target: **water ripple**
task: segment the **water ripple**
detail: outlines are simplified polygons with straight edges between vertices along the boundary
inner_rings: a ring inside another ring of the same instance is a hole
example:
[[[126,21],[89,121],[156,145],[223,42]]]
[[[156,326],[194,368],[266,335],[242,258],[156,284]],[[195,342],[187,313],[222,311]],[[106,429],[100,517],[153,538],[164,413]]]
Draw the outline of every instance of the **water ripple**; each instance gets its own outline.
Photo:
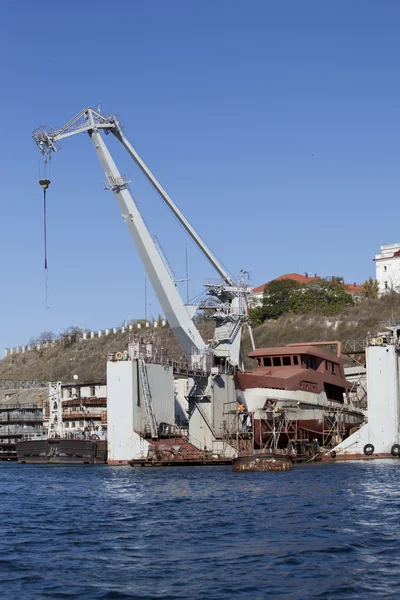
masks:
[[[72,467],[25,466],[1,463],[0,513],[2,526],[0,537],[0,583],[3,597],[24,599],[84,598],[88,600],[126,599],[215,600],[279,598],[283,600],[316,599],[330,600],[387,598],[397,593],[399,577],[397,549],[400,532],[400,463],[396,461],[300,466],[289,473],[254,473],[234,474],[229,467],[144,470],[121,467]]]

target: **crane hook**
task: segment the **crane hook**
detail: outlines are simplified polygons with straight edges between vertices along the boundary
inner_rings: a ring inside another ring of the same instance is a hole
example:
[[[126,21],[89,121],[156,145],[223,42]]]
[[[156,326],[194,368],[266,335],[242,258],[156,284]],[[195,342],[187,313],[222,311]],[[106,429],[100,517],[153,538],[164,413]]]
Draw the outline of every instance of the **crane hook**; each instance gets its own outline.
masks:
[[[50,179],[44,178],[46,179],[41,179],[39,180],[39,184],[45,191],[48,188],[51,182],[50,183]]]

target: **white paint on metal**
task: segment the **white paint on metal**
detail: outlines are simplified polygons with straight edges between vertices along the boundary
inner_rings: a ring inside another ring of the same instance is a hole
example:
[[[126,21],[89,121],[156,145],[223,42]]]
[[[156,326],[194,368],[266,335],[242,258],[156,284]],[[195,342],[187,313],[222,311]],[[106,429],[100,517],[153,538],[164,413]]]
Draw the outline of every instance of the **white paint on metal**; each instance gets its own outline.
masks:
[[[374,448],[374,454],[390,454],[393,445],[400,443],[399,432],[400,400],[399,395],[399,362],[400,358],[398,346],[394,343],[377,346],[367,346],[366,351],[368,401],[368,422],[333,449],[338,453],[345,454],[362,454],[366,444],[372,444]]]
[[[134,395],[137,388],[137,381],[134,375],[131,361],[108,361],[107,366],[107,415],[108,459],[109,463],[125,463],[132,459],[147,455],[149,445],[146,441],[141,442],[140,437],[134,430]]]

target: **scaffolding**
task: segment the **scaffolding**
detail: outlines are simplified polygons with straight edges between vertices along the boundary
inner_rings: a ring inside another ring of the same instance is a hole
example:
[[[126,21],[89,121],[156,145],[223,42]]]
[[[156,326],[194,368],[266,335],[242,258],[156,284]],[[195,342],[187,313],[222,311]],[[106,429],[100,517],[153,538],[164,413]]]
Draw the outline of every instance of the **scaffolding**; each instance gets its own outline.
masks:
[[[249,413],[244,410],[239,412],[237,401],[224,404],[223,438],[226,443],[234,447],[238,453],[255,452],[271,452],[288,453],[300,461],[316,460],[320,455],[320,442],[324,448],[336,445],[336,440],[345,434],[349,425],[347,421],[348,415],[344,404],[339,408],[329,408],[325,416],[322,435],[317,433],[319,440],[315,437],[310,440],[310,432],[299,426],[299,407],[297,403],[287,403],[284,408],[278,407],[278,401],[270,401],[267,409],[259,410],[255,413]]]

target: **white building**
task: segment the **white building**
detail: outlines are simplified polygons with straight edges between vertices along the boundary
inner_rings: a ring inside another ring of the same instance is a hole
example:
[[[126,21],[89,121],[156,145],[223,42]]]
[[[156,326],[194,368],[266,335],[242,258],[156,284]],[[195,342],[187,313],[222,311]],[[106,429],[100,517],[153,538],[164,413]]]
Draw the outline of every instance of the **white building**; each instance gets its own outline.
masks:
[[[386,245],[380,247],[381,253],[376,255],[374,260],[376,265],[376,279],[379,285],[379,293],[381,294],[387,291],[400,291],[400,246],[399,242],[394,244]]]

